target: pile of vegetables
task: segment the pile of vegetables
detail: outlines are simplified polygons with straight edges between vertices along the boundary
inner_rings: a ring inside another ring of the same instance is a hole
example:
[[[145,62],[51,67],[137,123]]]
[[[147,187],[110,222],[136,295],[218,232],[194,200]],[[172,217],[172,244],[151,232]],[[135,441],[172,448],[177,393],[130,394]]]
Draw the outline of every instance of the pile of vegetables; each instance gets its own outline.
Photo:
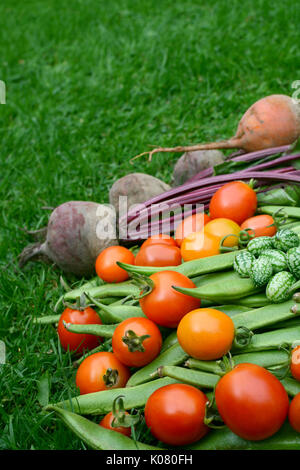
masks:
[[[274,95],[256,102],[242,118],[235,137],[217,144],[154,150],[151,154],[161,151],[187,151],[216,148],[239,148],[250,153],[233,154],[223,162],[202,170],[183,185],[152,196],[140,207],[129,211],[119,222],[128,229],[130,245],[121,238],[108,237],[99,245],[89,230],[96,230],[91,210],[104,217],[110,214],[90,203],[68,203],[56,209],[51,216],[45,242],[25,249],[20,259],[22,265],[33,256],[44,253],[67,272],[74,272],[81,276],[96,275],[71,289],[64,283],[66,290],[55,306],[63,312],[35,319],[36,323],[57,325],[57,333],[63,350],[71,351],[76,369],[77,396],[45,407],[43,411],[54,413],[91,448],[108,450],[225,449],[298,449],[300,445],[300,322],[299,318],[300,256],[300,175],[297,146],[293,144],[300,134],[299,108],[287,97]],[[162,204],[177,204],[180,211],[160,217]],[[183,215],[184,204],[204,204],[201,211],[196,207]],[[170,234],[163,231],[164,221],[170,222]],[[131,225],[136,227],[137,219],[141,230],[133,235]],[[149,221],[150,212],[159,217]]]

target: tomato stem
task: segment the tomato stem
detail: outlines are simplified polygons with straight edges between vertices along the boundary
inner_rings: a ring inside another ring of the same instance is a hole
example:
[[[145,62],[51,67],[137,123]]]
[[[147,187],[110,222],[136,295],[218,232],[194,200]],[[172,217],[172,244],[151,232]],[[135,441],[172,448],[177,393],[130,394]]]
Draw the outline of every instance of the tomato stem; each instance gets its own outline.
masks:
[[[119,374],[117,369],[108,368],[103,376],[103,378],[104,382],[107,387],[111,387],[115,385],[116,385],[118,377]]]
[[[131,415],[125,412],[124,403],[123,399],[125,395],[121,395],[117,397],[116,397],[114,401],[113,402],[112,409],[112,413],[114,417],[111,423],[112,428],[113,427],[131,427],[135,425],[139,421],[140,421],[141,414]]]
[[[127,330],[122,338],[122,341],[127,345],[130,352],[135,352],[137,351],[142,352],[146,351],[143,345],[143,341],[144,341],[148,338],[150,338],[150,335],[143,335],[139,336],[132,330]]]

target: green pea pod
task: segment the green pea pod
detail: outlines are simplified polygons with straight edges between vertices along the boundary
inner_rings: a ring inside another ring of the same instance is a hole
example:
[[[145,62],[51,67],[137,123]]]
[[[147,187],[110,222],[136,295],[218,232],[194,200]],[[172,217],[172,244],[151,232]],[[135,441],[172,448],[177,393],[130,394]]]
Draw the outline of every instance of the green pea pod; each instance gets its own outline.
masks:
[[[232,364],[235,365],[243,363],[250,363],[259,365],[265,368],[276,366],[284,366],[288,364],[289,358],[289,354],[284,350],[270,350],[266,351],[262,351],[258,352],[246,353],[241,354],[232,356]],[[211,361],[203,361],[192,358],[189,358],[184,365],[192,369],[202,370],[214,374],[222,375],[226,373],[226,364],[223,360]]]
[[[286,215],[293,218],[300,219],[300,208],[298,207],[289,206],[271,205],[264,205],[259,208],[259,212],[265,214],[271,215],[271,216],[276,214],[276,212],[282,211]]]
[[[152,376],[166,377],[170,377],[184,383],[192,385],[196,387],[203,388],[214,388],[220,378],[219,376],[210,373],[193,370],[182,367],[174,366],[161,366]]]
[[[52,315],[44,316],[33,318],[33,323],[42,324],[53,324],[58,323],[61,315],[59,314],[57,315]]]
[[[112,410],[114,401],[118,396],[122,395],[124,404],[124,409],[129,410],[133,408],[140,408],[144,407],[150,395],[158,389],[166,385],[177,383],[179,382],[174,379],[166,377],[133,387],[118,388],[80,395],[71,399],[55,404],[57,406],[85,415],[97,415],[106,414]]]
[[[103,337],[106,338],[111,338],[113,335],[114,331],[118,325],[118,324],[113,325],[93,324],[77,324],[65,323],[64,321],[64,325],[67,330],[73,333],[84,334],[90,334]]]
[[[290,347],[296,342],[300,340],[300,326],[296,326],[298,327],[285,328],[264,333],[256,334],[252,336],[250,344],[243,348],[243,353],[247,352],[262,351],[266,350],[275,349],[283,346]],[[234,353],[240,351],[240,349],[235,345],[230,352]]]
[[[186,276],[192,278],[199,275],[220,271],[232,268],[236,252],[227,253],[185,262],[178,266],[156,267],[151,267],[139,266],[131,265],[123,263],[118,263],[120,267],[131,273],[135,273],[149,276],[157,272],[169,270],[175,271],[185,275]]]
[[[290,300],[285,302],[278,304],[267,305],[267,306],[241,313],[234,316],[232,320],[236,328],[241,327],[241,326],[249,329],[254,330],[270,325],[279,321],[287,320],[295,317],[295,313],[291,309],[295,303]]]
[[[184,294],[201,299],[202,298],[218,302],[219,301],[229,303],[233,300],[242,298],[260,291],[261,289],[254,286],[253,282],[249,279],[241,278],[238,274],[233,271],[228,271],[230,272],[218,273],[209,276],[211,277],[203,276],[202,282],[195,288],[185,288],[173,286],[175,290]]]
[[[140,369],[131,376],[127,382],[126,387],[132,387],[146,382],[152,380],[151,374],[153,374],[160,366],[169,365],[177,365],[183,363],[188,357],[188,353],[187,355],[180,346],[179,343],[175,343],[174,345],[170,347],[154,359],[151,363]]]
[[[269,438],[261,441],[248,441],[241,438],[235,434],[226,427],[218,430],[210,431],[204,438],[192,445],[184,447],[184,449],[195,450],[299,450],[300,446],[300,434],[293,430],[289,424],[285,423],[279,431]]]
[[[61,408],[54,405],[49,405],[44,408],[44,411],[51,412],[55,412],[57,416],[61,419],[68,428],[72,431],[90,447],[95,450],[164,450],[157,447],[148,445],[140,442],[135,441],[128,437],[115,431],[107,429],[91,421],[84,417],[67,410]]]
[[[116,297],[122,297],[130,295],[135,296],[139,295],[140,289],[130,281],[124,281],[126,282],[114,283],[109,283],[94,287],[87,288],[83,291],[82,287],[65,293],[63,298],[65,301],[74,300],[78,299],[82,294],[86,293],[95,298]]]
[[[178,343],[177,336],[177,330],[174,330],[167,336],[163,342],[162,347],[160,353],[164,352],[165,351],[175,344]]]

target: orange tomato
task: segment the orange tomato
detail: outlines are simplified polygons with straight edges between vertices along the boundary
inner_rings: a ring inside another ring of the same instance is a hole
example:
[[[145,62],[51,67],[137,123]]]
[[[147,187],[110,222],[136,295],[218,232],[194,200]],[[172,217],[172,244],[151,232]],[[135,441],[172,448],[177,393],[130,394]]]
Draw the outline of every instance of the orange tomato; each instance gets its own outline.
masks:
[[[160,267],[171,266],[175,266],[180,265],[182,260],[181,255],[180,249],[176,246],[171,245],[167,244],[151,244],[143,247],[140,250],[137,254],[135,260],[135,265],[140,266],[155,266]]]
[[[181,245],[181,255],[184,261],[189,261],[195,259],[216,255],[220,254],[220,238],[213,235],[202,230],[203,231],[192,233],[187,237],[183,241]]]
[[[123,269],[119,267],[116,263],[118,261],[128,264],[134,264],[135,257],[132,252],[128,249],[124,247],[116,245],[117,246],[112,246],[105,249],[99,254],[96,260],[95,267],[96,272],[98,276],[106,282],[111,283],[117,282],[116,283],[124,281],[128,279],[129,277],[128,273]]]
[[[192,357],[201,360],[214,360],[219,358],[226,354],[230,349],[234,338],[234,334],[235,330],[233,321],[229,316],[222,312],[211,308],[204,308],[202,309],[196,309],[188,313],[183,317],[178,326],[177,333],[178,340],[183,350]]]
[[[107,429],[115,431],[129,437],[131,436],[131,428],[122,426],[115,427],[112,425],[112,421],[113,421],[115,417],[112,412],[109,412],[108,414],[104,416],[104,418],[100,421],[99,425]],[[126,415],[129,415],[129,412],[125,412]]]
[[[239,224],[243,222],[248,218],[254,215],[257,207],[257,197],[255,191],[250,186],[243,182],[239,181],[236,181],[227,183],[217,190],[211,199],[209,207],[210,216],[212,219],[219,218],[227,218],[232,220]]]
[[[158,244],[164,244],[174,246],[176,246],[176,242],[175,241],[170,235],[164,234],[159,234],[151,236],[146,240],[145,240],[141,246],[141,248],[143,248],[149,245]]]
[[[204,233],[208,233],[217,237],[219,237],[220,242],[224,236],[232,234],[237,236],[228,237],[224,241],[222,246],[228,247],[232,247],[238,245],[238,237],[241,230],[240,226],[232,220],[224,218],[216,218],[207,223],[204,228]]]
[[[186,218],[180,223],[176,229],[175,234],[175,240],[178,246],[180,247],[183,241],[188,235],[192,233],[201,231],[204,226],[211,220],[207,214],[203,213],[197,213]]]
[[[274,224],[274,220],[272,216],[264,214],[256,216],[246,219],[241,225],[241,230],[250,229],[249,234],[255,237],[268,236],[272,237],[276,234],[277,230],[276,225],[270,226],[270,225]]]
[[[129,369],[119,361],[115,355],[111,352],[98,352],[86,357],[80,365],[76,374],[76,385],[79,389],[81,395],[115,388],[121,388],[125,386],[130,376]]]

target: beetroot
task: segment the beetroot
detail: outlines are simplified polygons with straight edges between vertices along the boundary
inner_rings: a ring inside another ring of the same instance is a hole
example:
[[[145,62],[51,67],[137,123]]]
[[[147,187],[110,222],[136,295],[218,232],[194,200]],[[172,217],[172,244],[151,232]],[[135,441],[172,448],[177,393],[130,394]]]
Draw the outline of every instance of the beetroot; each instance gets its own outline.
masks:
[[[107,206],[93,202],[75,201],[71,201],[58,206],[51,214],[47,229],[46,240],[42,243],[35,243],[27,246],[20,255],[19,260],[20,267],[23,267],[31,259],[38,259],[46,257],[60,267],[63,271],[72,273],[81,276],[92,275],[95,271],[95,262],[98,255],[102,250],[109,246],[118,244],[114,230],[116,226],[115,213],[113,209]]]

